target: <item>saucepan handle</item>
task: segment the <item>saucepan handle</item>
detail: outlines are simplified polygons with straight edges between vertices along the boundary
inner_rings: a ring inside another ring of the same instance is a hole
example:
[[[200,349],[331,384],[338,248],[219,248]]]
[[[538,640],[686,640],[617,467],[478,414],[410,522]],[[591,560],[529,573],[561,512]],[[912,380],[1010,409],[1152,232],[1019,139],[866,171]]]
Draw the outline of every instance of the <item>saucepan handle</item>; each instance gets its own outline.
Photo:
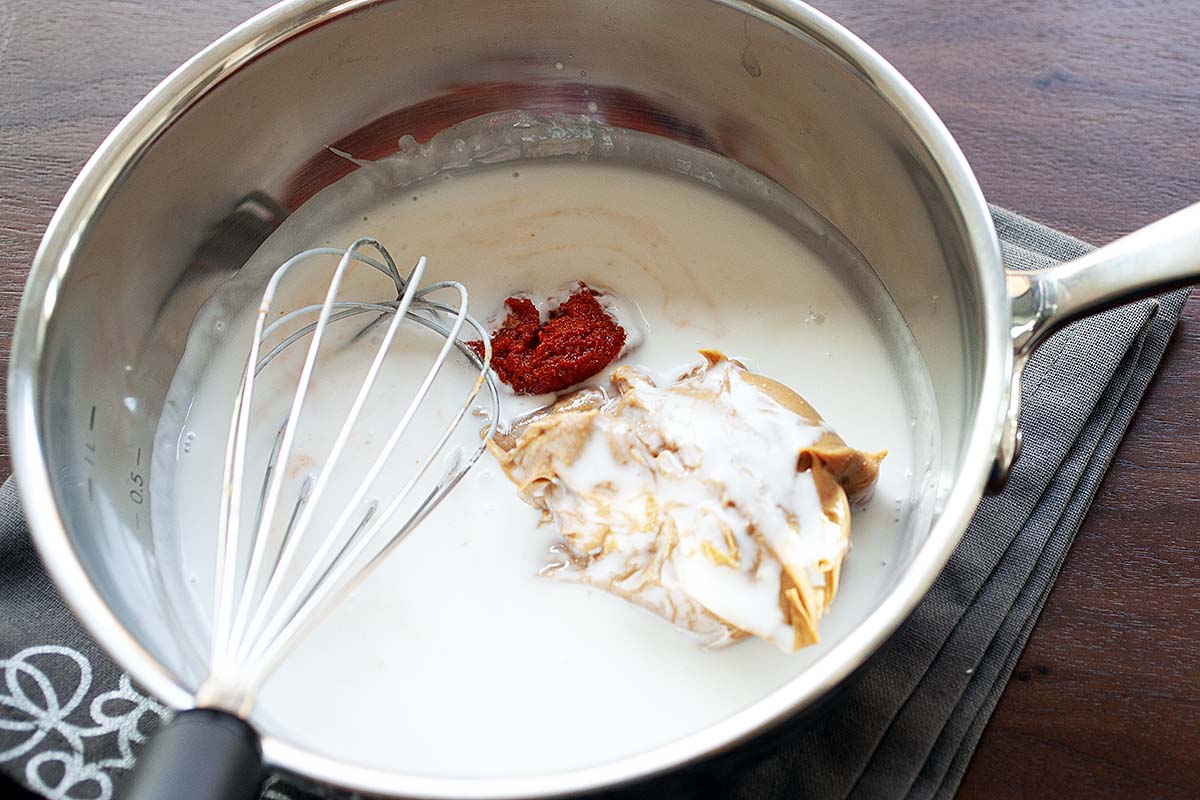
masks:
[[[1040,270],[1006,272],[1006,280],[1012,307],[1012,342],[1014,350],[1014,377],[1009,412],[988,488],[995,492],[1004,486],[1020,447],[1019,412],[1021,374],[1030,354],[1055,330],[1080,317],[1181,286],[1200,282],[1200,203],[1197,203],[1072,261]]]
[[[264,778],[261,748],[258,737],[246,722],[226,712],[207,709],[194,709],[181,712],[155,736],[138,760],[130,788],[124,796],[130,800],[253,800],[258,797]]]

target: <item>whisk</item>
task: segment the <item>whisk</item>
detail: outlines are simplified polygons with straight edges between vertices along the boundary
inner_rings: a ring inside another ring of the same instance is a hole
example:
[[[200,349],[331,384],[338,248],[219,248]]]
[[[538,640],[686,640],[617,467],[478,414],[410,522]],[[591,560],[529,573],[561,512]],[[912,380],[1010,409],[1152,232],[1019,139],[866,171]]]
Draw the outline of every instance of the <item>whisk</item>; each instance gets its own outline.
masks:
[[[499,393],[490,369],[491,349],[486,329],[468,313],[468,292],[460,282],[441,281],[421,286],[427,260],[422,256],[405,278],[401,276],[391,255],[377,240],[362,237],[347,248],[314,248],[295,255],[273,272],[259,303],[249,350],[230,421],[220,499],[211,647],[207,677],[196,692],[196,709],[183,712],[157,736],[143,756],[129,796],[138,800],[169,798],[250,798],[256,795],[262,780],[262,757],[257,735],[244,720],[253,707],[257,690],[278,664],[445,498],[475,462],[494,433],[499,417]],[[314,523],[378,379],[406,323],[421,326],[444,339],[359,484],[329,527]],[[295,486],[288,469],[326,335],[331,326],[370,317],[340,349],[347,349],[381,326],[383,335],[322,465]],[[261,481],[247,485],[247,453],[255,427],[255,383],[269,364],[305,340],[308,344],[286,417],[275,433]],[[412,456],[403,445],[420,408],[455,350],[465,359],[474,378],[465,396],[405,480],[396,481],[389,468],[396,453]],[[301,263],[338,256],[323,302],[290,309],[270,319],[280,286]],[[397,299],[379,303],[339,298],[346,272],[355,264],[378,270],[394,284]],[[476,445],[449,447],[449,443],[485,388],[482,415],[487,421]],[[252,525],[245,526],[242,511],[247,488],[258,490]],[[459,337],[466,325],[483,343],[482,358]],[[380,483],[386,484],[382,500],[371,495]],[[431,486],[422,480],[441,462]],[[453,303],[435,299],[437,294],[454,295]],[[306,544],[315,551],[299,559]]]

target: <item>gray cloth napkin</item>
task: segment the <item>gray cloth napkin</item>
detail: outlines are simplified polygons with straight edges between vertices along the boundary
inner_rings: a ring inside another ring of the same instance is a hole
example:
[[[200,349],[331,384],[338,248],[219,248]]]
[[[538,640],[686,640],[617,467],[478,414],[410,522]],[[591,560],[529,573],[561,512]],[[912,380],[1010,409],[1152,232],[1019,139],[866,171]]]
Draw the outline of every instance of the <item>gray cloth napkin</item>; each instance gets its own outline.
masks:
[[[1183,307],[1185,290],[1081,320],[1054,336],[1029,363],[1023,388],[1024,449],[1004,494],[984,499],[959,548],[911,618],[822,714],[789,733],[782,747],[738,770],[697,771],[663,787],[607,793],[611,797],[684,795],[759,800],[774,798],[933,798],[953,795],[1044,603],[1092,497],[1161,358]],[[133,686],[74,622],[45,576],[31,547],[11,480],[0,491],[0,771],[44,796],[106,799],[117,795],[146,733],[165,717],[167,710]],[[1008,266],[1019,269],[1044,266],[1088,252],[1089,245],[1001,209],[992,209]],[[265,800],[298,800],[310,794],[278,776],[264,790]]]

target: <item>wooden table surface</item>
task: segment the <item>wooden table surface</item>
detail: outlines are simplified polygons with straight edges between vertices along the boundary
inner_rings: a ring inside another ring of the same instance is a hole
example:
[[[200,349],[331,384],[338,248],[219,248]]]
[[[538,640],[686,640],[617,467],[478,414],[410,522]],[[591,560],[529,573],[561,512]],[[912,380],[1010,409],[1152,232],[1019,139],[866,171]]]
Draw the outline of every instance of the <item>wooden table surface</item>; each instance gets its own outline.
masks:
[[[1163,365],[1089,513],[1048,604],[974,758],[960,793],[966,798],[1083,797],[1196,797],[1200,792],[1200,423],[1200,298],[1193,297]],[[961,0],[820,0],[816,4],[859,34],[904,72],[946,121],[974,166],[988,199],[1100,244],[1200,198],[1200,4],[1194,0],[1013,0],[1005,4]],[[0,359],[6,362],[12,322],[30,260],[55,206],[91,150],[138,99],[180,61],[267,3],[262,0],[37,0],[0,0]],[[0,474],[8,473],[6,440],[0,436]]]

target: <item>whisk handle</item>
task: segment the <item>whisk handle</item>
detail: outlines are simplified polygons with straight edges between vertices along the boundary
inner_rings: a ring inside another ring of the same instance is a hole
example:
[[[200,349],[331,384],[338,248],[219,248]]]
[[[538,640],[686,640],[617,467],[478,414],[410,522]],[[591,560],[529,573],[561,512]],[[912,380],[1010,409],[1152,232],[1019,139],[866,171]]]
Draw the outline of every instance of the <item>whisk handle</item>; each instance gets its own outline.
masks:
[[[125,796],[129,800],[254,800],[258,795],[265,778],[259,737],[246,722],[226,712],[208,709],[194,709],[181,712],[166,726],[156,734],[138,760],[133,780]]]

